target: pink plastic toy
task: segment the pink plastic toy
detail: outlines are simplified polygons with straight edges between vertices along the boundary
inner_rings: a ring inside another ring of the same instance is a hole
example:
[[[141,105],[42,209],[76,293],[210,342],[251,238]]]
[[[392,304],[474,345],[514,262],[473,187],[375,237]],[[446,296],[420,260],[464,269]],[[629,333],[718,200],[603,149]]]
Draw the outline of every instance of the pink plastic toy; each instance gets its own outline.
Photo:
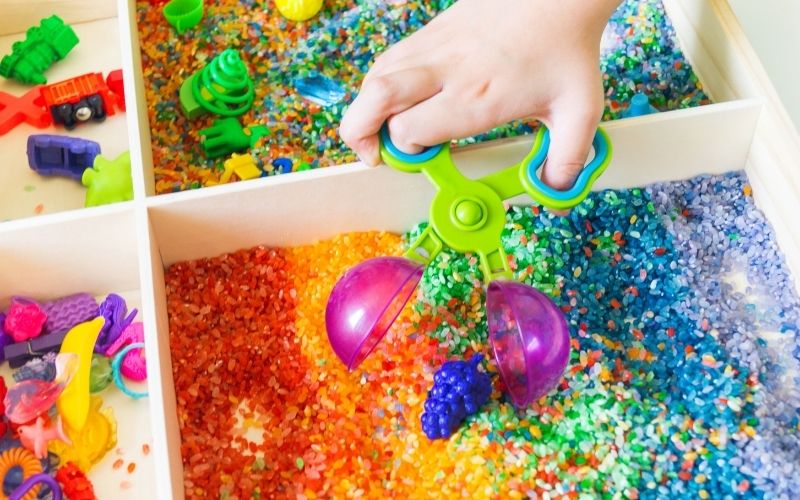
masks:
[[[143,354],[144,350],[137,350],[128,352],[123,359],[120,369],[122,375],[131,380],[139,382],[144,381],[147,377],[146,359]],[[137,322],[127,326],[116,340],[108,349],[105,353],[110,357],[114,356],[122,348],[133,343],[143,343],[144,339],[143,324]]]
[[[521,408],[527,406],[549,392],[560,381],[569,359],[570,347],[569,330],[564,316],[554,302],[536,289],[517,282],[505,281],[493,281],[487,289],[487,307],[489,336],[501,375],[515,405]]]
[[[45,419],[40,416],[37,419],[35,424],[20,426],[18,430],[20,440],[23,446],[32,452],[37,458],[42,459],[48,456],[47,445],[49,441],[56,440],[62,441],[68,445],[72,444],[70,440],[64,432],[61,418],[57,416],[56,424],[49,427],[45,427]]]
[[[6,415],[11,422],[18,424],[28,423],[51,408],[77,371],[79,364],[78,356],[70,352],[56,356],[56,377],[52,382],[36,379],[31,379],[20,382],[9,389],[4,399],[5,411]]]
[[[544,395],[557,385],[568,362],[570,348],[569,331],[563,315],[554,302],[534,288],[518,283],[505,280],[495,280],[488,286],[486,306],[490,341],[503,379],[516,406],[523,408]],[[378,257],[363,262],[348,271],[333,288],[326,311],[326,323],[329,340],[334,351],[351,370],[358,366],[375,347],[386,333],[412,295],[423,273],[423,265],[415,261],[398,257]]]
[[[47,318],[46,314],[36,302],[20,301],[14,301],[8,311],[4,326],[6,333],[12,337],[15,342],[22,342],[36,337],[40,335]]]
[[[381,340],[410,298],[423,274],[423,265],[408,259],[396,257],[378,257],[361,263],[348,271],[336,285],[331,293],[326,311],[326,321],[328,337],[334,351],[347,366],[351,370],[360,364]]]

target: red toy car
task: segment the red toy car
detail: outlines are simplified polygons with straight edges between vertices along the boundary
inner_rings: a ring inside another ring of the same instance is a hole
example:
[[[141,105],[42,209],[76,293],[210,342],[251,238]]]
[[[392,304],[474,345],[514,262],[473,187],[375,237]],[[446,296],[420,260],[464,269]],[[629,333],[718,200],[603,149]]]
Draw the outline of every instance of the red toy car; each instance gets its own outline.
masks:
[[[80,122],[85,122],[91,119],[97,122],[103,121],[106,117],[115,113],[114,107],[116,99],[103,78],[101,73],[90,73],[46,86],[41,89],[46,106],[50,111],[55,122],[61,124],[68,129],[72,129]]]

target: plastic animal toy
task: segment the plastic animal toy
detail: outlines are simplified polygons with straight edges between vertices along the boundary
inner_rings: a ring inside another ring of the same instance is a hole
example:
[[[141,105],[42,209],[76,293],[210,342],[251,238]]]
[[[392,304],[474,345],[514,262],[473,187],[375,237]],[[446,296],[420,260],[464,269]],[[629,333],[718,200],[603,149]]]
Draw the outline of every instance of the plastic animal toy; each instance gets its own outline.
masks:
[[[434,375],[434,384],[424,405],[424,411],[421,417],[421,426],[426,435],[430,439],[448,438],[466,417],[477,412],[480,407],[488,401],[492,391],[491,382],[487,374],[478,370],[478,366],[483,359],[483,355],[475,355],[469,362],[461,360],[445,362]]]
[[[211,127],[200,130],[201,144],[206,154],[210,159],[226,155],[253,147],[259,139],[269,134],[269,129],[262,125],[252,125],[244,130],[236,118],[222,118],[214,121]]]
[[[20,426],[18,430],[20,440],[23,446],[34,453],[37,458],[42,459],[47,457],[47,442],[54,440],[59,440],[71,445],[70,439],[65,435],[62,424],[61,418],[57,417],[54,425],[47,427],[45,420],[41,415],[36,420],[35,424]]]
[[[43,19],[38,27],[34,26],[28,29],[24,41],[15,42],[12,46],[12,54],[7,55],[0,60],[0,76],[15,79],[23,83],[38,84],[46,84],[46,79],[43,73],[53,63],[64,58],[78,43],[79,39],[70,26],[66,25],[62,19],[55,15]]]
[[[108,160],[102,156],[96,156],[93,168],[85,170],[81,179],[83,185],[87,187],[85,206],[88,207],[133,200],[133,187],[131,173],[130,153],[126,151],[113,160]]]
[[[79,370],[79,358],[74,354],[59,354],[56,359],[56,377],[52,382],[34,378],[22,381],[9,388],[4,400],[6,417],[13,423],[20,424],[30,422],[50,409],[73,379]]]
[[[593,143],[594,157],[579,175],[573,187],[565,191],[555,190],[543,184],[537,172],[544,165],[549,147],[549,133],[543,126],[539,129],[530,152],[521,162],[479,179],[470,179],[462,175],[451,160],[449,147],[443,144],[414,155],[405,154],[394,146],[385,126],[381,133],[381,155],[385,163],[398,170],[409,173],[424,173],[437,189],[430,210],[430,224],[410,247],[404,257],[379,257],[363,262],[346,273],[333,288],[326,309],[326,327],[332,348],[349,369],[355,368],[366,358],[386,333],[415,290],[424,270],[446,245],[457,251],[473,253],[478,259],[484,282],[488,284],[486,305],[490,340],[501,374],[516,406],[524,407],[554,387],[560,378],[569,358],[569,332],[563,315],[556,304],[534,288],[511,281],[512,273],[501,239],[506,213],[503,201],[525,193],[541,204],[554,209],[566,209],[577,205],[588,195],[592,185],[610,162],[611,150],[608,138],[602,130],[597,130]]]
[[[104,317],[98,317],[91,321],[78,325],[68,332],[62,344],[60,352],[64,354],[68,353],[76,355],[78,360],[78,367],[74,376],[57,399],[56,404],[59,413],[69,428],[77,432],[83,430],[89,411],[89,375],[93,349],[98,336],[105,322]]]
[[[31,169],[41,175],[48,176],[64,176],[80,181],[84,171],[93,165],[95,157],[100,154],[100,145],[93,141],[74,137],[42,134],[30,135],[27,142],[27,153],[29,165]]]
[[[102,406],[103,402],[99,396],[91,396],[88,400],[88,412],[83,430],[77,431],[68,426],[64,429],[73,444],[69,445],[60,441],[51,441],[48,447],[51,452],[59,456],[61,463],[74,462],[82,471],[87,471],[104,457],[107,452],[113,449],[117,442],[117,425],[111,408]]]
[[[254,84],[249,75],[248,69],[237,51],[232,49],[226,49],[201,70],[188,78],[182,85],[179,92],[179,99],[182,111],[188,119],[194,119],[207,113],[211,113],[225,117],[234,117],[244,114],[252,107],[254,99]]]
[[[298,22],[307,20],[318,14],[322,7],[322,0],[276,0],[275,3],[277,8],[282,15],[289,20]]]
[[[137,309],[133,309],[130,314],[127,314],[127,305],[124,299],[118,295],[113,293],[108,295],[99,307],[100,315],[104,317],[106,321],[99,335],[94,348],[95,352],[111,356],[108,352],[111,346],[115,344],[118,339],[124,331],[132,322],[138,312]]]
[[[8,311],[4,323],[4,331],[13,338],[15,342],[21,342],[38,337],[41,333],[47,318],[46,314],[42,310],[39,305],[33,302],[14,301]]]

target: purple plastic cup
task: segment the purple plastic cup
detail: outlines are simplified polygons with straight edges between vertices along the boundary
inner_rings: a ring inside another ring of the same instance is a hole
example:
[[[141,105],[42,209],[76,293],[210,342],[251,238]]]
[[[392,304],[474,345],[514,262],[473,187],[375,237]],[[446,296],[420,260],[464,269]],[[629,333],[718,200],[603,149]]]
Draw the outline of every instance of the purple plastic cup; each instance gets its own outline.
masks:
[[[560,381],[569,359],[570,349],[570,338],[568,326],[562,312],[551,299],[532,287],[512,281],[493,281],[488,287],[486,304],[488,319],[489,336],[501,376],[515,406],[519,408],[526,407],[553,389]]]
[[[363,262],[347,271],[334,287],[330,295],[326,310],[326,325],[329,341],[334,351],[351,371],[365,359],[387,332],[413,293],[422,277],[424,266],[409,259],[398,257],[378,257]]]

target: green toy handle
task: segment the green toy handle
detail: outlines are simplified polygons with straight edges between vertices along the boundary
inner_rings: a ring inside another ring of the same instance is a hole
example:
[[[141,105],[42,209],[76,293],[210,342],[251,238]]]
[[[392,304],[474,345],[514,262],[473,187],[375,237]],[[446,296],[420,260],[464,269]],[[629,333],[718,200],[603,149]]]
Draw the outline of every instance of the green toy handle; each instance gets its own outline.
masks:
[[[476,180],[465,178],[451,160],[449,143],[426,148],[422,153],[412,155],[402,152],[392,142],[385,125],[380,132],[380,151],[383,161],[392,168],[409,173],[424,173],[438,190],[430,206],[430,226],[411,246],[406,256],[427,265],[445,245],[459,252],[472,252],[479,256],[485,283],[500,278],[511,279],[511,271],[501,241],[501,236],[505,223],[504,200],[526,193],[539,203],[549,208],[562,209],[574,207],[588,195],[593,184],[611,162],[611,146],[608,137],[602,130],[598,130],[593,143],[595,155],[571,189],[564,191],[555,190],[543,184],[536,174],[546,160],[549,147],[549,132],[543,126],[539,129],[530,152],[522,162]]]

